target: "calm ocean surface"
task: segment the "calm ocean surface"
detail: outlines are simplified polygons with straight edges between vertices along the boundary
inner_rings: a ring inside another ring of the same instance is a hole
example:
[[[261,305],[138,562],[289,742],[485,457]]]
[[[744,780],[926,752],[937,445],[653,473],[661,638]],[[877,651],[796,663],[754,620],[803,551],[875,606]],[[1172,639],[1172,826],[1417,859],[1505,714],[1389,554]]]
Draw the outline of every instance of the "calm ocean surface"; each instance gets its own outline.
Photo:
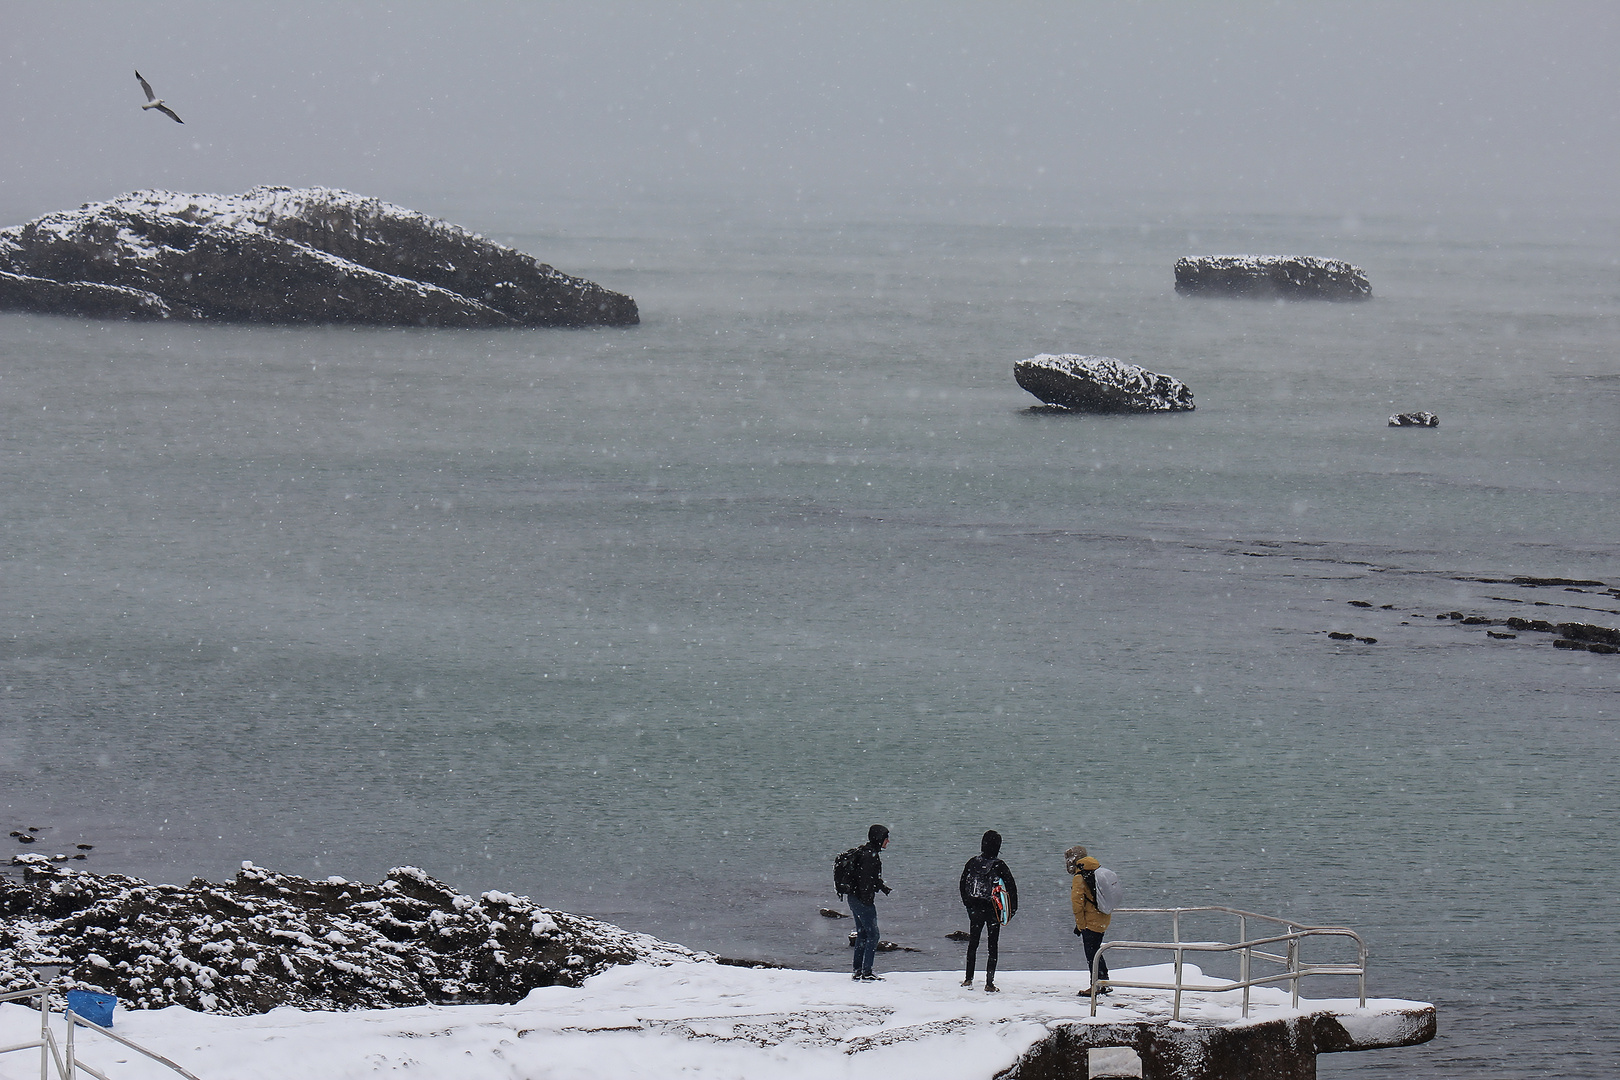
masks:
[[[1556,650],[1544,633],[1499,640],[1438,612],[1620,624],[1620,230],[1611,224],[1119,215],[1065,228],[799,216],[747,223],[690,208],[542,218],[527,231],[474,206],[458,221],[637,298],[644,323],[634,330],[482,332],[208,328],[0,316],[0,781],[9,825],[97,845],[87,868],[166,878],[228,877],[242,858],[291,872],[370,879],[412,863],[471,891],[497,887],[722,953],[842,970],[848,922],[828,921],[831,858],[878,820],[892,827],[883,936],[921,951],[885,954],[879,967],[957,965],[955,877],[985,827],[1002,831],[1025,909],[1003,938],[1002,968],[1080,966],[1059,851],[1080,841],[1121,874],[1130,904],[1224,904],[1362,931],[1371,949],[1370,993],[1436,1001],[1442,1035],[1426,1048],[1321,1058],[1322,1075],[1601,1077],[1620,1069],[1612,996],[1620,977],[1614,873],[1620,657]],[[1011,364],[1041,351],[1102,353],[1178,376],[1194,388],[1196,413],[1140,417],[1032,416]],[[1177,298],[1170,267],[1181,254],[1324,254],[1365,267],[1377,299],[1359,306]],[[1500,583],[1519,575],[1604,581],[1575,591]],[[1393,411],[1438,412],[1437,430],[1386,428]],[[1353,992],[1325,981],[1306,996]]]

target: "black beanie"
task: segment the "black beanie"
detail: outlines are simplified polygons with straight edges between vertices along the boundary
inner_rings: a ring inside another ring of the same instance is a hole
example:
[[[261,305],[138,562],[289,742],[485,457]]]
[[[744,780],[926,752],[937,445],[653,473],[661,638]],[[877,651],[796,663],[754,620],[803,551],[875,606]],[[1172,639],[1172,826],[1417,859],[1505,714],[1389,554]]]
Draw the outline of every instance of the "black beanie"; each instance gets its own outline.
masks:
[[[981,842],[981,851],[984,856],[990,858],[997,858],[1002,844],[1002,836],[996,830],[988,830],[983,835]]]
[[[870,826],[868,834],[868,842],[875,846],[880,846],[885,839],[889,836],[889,830],[884,826],[880,824],[874,824]]]

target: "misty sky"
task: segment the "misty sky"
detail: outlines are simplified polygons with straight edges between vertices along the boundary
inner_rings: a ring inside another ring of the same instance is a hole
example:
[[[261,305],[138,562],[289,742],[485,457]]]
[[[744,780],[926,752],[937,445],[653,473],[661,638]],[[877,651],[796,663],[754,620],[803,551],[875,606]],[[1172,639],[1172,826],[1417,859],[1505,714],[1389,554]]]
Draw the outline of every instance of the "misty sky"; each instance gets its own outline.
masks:
[[[1073,204],[1091,195],[1173,200],[1195,192],[1206,206],[1366,213],[1419,203],[1521,213],[1545,206],[1610,214],[1620,166],[1620,8],[1610,3],[1107,4],[808,3],[243,4],[186,3],[54,4],[0,0],[3,105],[0,118],[0,225],[145,187],[235,193],[259,183],[338,186],[433,211],[477,197],[534,200],[707,192],[766,205],[802,196],[924,201],[960,190]],[[141,109],[136,67],[185,120],[184,127]]]

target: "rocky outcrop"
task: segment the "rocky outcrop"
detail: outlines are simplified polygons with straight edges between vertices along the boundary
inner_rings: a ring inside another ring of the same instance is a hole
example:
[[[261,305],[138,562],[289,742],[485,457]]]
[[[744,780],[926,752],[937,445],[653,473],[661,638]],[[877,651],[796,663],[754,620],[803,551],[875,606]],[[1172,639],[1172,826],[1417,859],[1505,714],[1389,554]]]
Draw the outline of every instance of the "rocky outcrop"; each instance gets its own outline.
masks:
[[[1349,301],[1370,299],[1370,284],[1362,270],[1344,261],[1301,256],[1293,257],[1238,255],[1225,256],[1184,257],[1175,264],[1175,289],[1181,295],[1196,295]]]
[[[67,869],[41,853],[13,858],[25,870],[22,884],[0,879],[0,991],[32,984],[32,963],[60,962],[65,986],[111,993],[128,1009],[172,1006],[233,1015],[261,1013],[285,1005],[324,1011],[439,1004],[518,1002],[535,986],[581,985],[586,978],[621,963],[698,961],[710,957],[593,919],[539,907],[526,898],[494,891],[467,897],[416,868],[396,868],[377,886],[331,878],[321,881],[274,873],[247,862],[229,885],[194,879],[185,887]]]
[[[259,187],[237,196],[195,195],[145,190],[0,230],[0,310],[132,318],[280,324],[321,323],[463,327],[575,327],[638,323],[635,300],[558,270],[453,225],[388,203],[337,190]]]
[[[1106,413],[1180,411],[1195,409],[1192,391],[1185,384],[1170,376],[1153,373],[1139,366],[1100,356],[1042,354],[1014,364],[1014,375],[1020,386],[1044,402],[1069,410]]]
[[[1393,427],[1439,427],[1439,419],[1437,415],[1426,411],[1395,414],[1389,418],[1388,426]]]

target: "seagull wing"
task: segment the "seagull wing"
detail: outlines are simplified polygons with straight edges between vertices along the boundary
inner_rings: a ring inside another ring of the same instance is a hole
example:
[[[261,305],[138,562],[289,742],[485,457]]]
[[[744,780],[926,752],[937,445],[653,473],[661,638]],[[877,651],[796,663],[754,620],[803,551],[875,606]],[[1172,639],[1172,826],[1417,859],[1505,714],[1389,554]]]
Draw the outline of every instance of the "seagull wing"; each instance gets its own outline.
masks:
[[[135,73],[141,87],[145,94],[147,100],[151,101],[155,99],[155,95],[152,89],[146,80],[141,76],[137,70]]]
[[[183,123],[176,113],[166,105],[160,104],[156,106],[157,110],[168,116],[178,123]]]

